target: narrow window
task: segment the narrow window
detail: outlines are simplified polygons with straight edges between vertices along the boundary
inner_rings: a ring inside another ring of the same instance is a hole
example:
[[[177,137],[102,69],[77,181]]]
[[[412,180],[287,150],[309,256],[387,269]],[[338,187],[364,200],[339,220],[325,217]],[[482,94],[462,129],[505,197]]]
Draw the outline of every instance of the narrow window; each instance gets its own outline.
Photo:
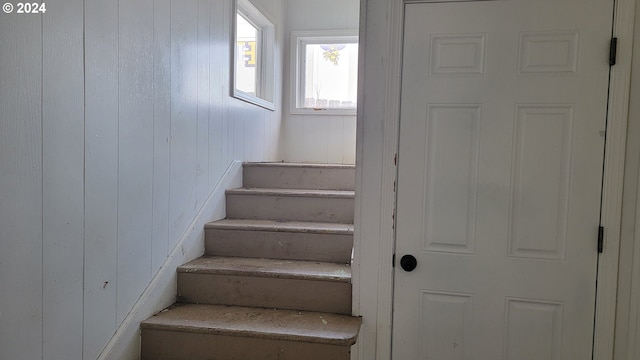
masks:
[[[259,10],[248,0],[236,0],[235,4],[233,52],[234,56],[233,69],[233,96],[237,98],[271,110],[275,110],[274,97],[274,55],[275,27],[265,14]]]

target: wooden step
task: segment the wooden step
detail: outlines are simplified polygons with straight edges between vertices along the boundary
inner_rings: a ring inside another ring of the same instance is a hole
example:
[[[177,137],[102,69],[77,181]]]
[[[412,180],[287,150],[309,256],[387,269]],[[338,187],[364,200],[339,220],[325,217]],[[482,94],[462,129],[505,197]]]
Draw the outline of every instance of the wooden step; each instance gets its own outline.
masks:
[[[312,189],[355,190],[355,166],[351,165],[331,164],[311,164],[289,163],[245,163],[243,167],[243,187],[268,188]]]
[[[322,262],[226,257],[214,257],[199,258],[178,268],[178,302],[273,308],[327,312],[351,314],[351,270],[348,265]]]
[[[341,263],[350,263],[353,243],[353,224],[301,222],[287,222],[266,220],[226,219],[205,224],[205,254],[219,256],[302,260]]]
[[[362,319],[351,316],[351,256],[353,237],[355,166],[329,165],[255,163],[244,165],[244,188],[227,190],[227,219],[205,225],[205,256],[178,267],[178,303],[142,323],[142,360],[265,360],[270,359],[293,360],[350,360],[350,347],[355,343]]]
[[[354,201],[355,195],[354,191],[336,190],[273,189],[248,188],[226,190],[226,210],[227,218],[234,219],[250,219],[292,221],[324,222],[337,223],[353,223],[354,217]]]
[[[294,360],[304,359],[311,360],[348,360],[351,346],[355,343],[361,324],[360,318],[350,316],[325,313],[209,305],[178,304],[155,315],[142,323],[142,360],[202,360],[271,359]]]

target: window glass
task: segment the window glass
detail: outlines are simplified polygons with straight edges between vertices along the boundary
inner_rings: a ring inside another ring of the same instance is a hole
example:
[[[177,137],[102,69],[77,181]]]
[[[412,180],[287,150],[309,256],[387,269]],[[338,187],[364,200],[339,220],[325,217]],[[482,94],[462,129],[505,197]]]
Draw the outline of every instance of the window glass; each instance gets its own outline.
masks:
[[[259,29],[248,21],[241,13],[238,13],[236,23],[236,89],[254,96],[258,96],[257,91],[259,87],[259,81],[258,72],[260,60],[260,50],[258,46],[259,33]]]
[[[305,43],[303,48],[304,56],[304,75],[301,99],[301,107],[315,109],[356,109],[357,87],[358,45],[354,43]]]

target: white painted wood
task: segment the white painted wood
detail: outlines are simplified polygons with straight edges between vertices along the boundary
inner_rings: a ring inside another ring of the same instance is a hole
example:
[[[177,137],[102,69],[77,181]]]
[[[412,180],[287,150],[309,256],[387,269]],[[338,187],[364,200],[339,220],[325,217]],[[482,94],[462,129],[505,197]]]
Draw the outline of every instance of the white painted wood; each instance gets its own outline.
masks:
[[[197,207],[201,206],[210,189],[209,186],[209,156],[211,155],[209,149],[210,101],[210,51],[209,47],[203,46],[197,46],[197,127],[196,132],[197,136],[196,163],[196,178],[197,186],[196,195]],[[211,2],[207,0],[199,0],[197,14],[197,44],[205,44],[209,41],[210,35],[211,17]]]
[[[263,121],[265,128],[263,136],[264,137],[263,150],[264,154],[273,159],[279,159],[280,145],[284,110],[283,103],[283,93],[284,85],[278,85],[274,94],[274,103],[278,105],[271,113],[261,112],[264,119],[273,119],[270,121]],[[277,47],[283,52],[276,55],[274,61],[275,77],[284,83],[283,75],[285,70],[284,67],[285,36],[289,35],[285,32],[286,20],[286,11],[288,6],[288,2],[276,2],[268,0],[257,0],[256,3],[267,10],[275,24],[275,35],[277,44],[282,44]],[[273,142],[272,139],[279,139]]]
[[[601,223],[605,227],[604,242],[605,252],[599,257],[598,278],[598,295],[596,307],[594,359],[610,359],[614,354],[616,303],[619,262],[621,214],[623,202],[623,185],[628,113],[630,100],[629,91],[631,80],[631,62],[636,1],[628,0],[615,2],[615,17],[613,35],[620,38],[617,63],[612,69],[611,76],[606,148],[605,153]]]
[[[153,146],[153,159],[152,215],[153,229],[151,244],[151,253],[152,273],[156,273],[169,252],[169,214],[171,132],[171,58],[170,43],[171,39],[170,26],[171,21],[170,0],[156,0],[154,4],[153,67],[153,107],[153,131],[154,135]]]
[[[351,359],[391,359],[391,340],[393,277],[391,261],[394,250],[394,225],[397,141],[401,68],[402,14],[403,3],[399,0],[363,0],[361,6],[361,24],[376,24],[360,28],[361,57],[362,61],[359,71],[359,107],[357,127],[356,208],[356,227],[354,239],[354,261],[352,265],[354,288],[354,313],[363,316],[363,329]]]
[[[117,286],[118,190],[118,5],[116,0],[85,3],[85,37],[95,41],[85,42],[85,165],[85,196],[84,201],[85,211],[84,298],[83,359],[95,359],[117,328],[116,320]]]
[[[0,13],[1,131],[0,217],[2,222],[0,254],[11,254],[11,258],[0,257],[0,272],[16,274],[5,283],[2,275],[0,294],[13,294],[9,299],[0,295],[0,357],[15,359],[42,359],[44,346],[52,358],[95,358],[116,331],[117,323],[135,308],[150,311],[149,302],[136,302],[165,261],[179,239],[186,233],[208,194],[217,185],[233,158],[231,150],[241,143],[239,160],[276,161],[281,113],[253,109],[247,112],[248,105],[229,101],[228,72],[230,0],[199,2],[210,16],[199,13],[197,6],[162,1],[130,3],[115,1],[83,3],[73,2],[48,9],[48,15],[16,17]],[[233,133],[228,119],[242,112],[256,116]],[[281,22],[284,18],[284,1],[264,1]],[[136,342],[136,327],[126,321],[127,332],[117,339]],[[277,61],[281,64],[283,31],[279,33]],[[47,240],[43,246],[43,211],[46,215]],[[43,155],[46,160],[47,181],[42,180]],[[12,324],[11,332],[4,332],[5,319]],[[183,249],[188,254],[202,247]],[[43,206],[42,188],[48,193]],[[42,276],[47,277],[44,297]],[[245,138],[250,150],[244,155]],[[198,73],[210,78],[198,81]],[[43,327],[43,305],[47,311]],[[47,132],[41,131],[44,119]],[[275,95],[281,100],[281,88]]]
[[[292,87],[287,85],[284,90],[283,106],[284,110],[280,157],[283,161],[292,162],[340,163],[355,164],[355,133],[356,116],[294,115],[289,113]],[[288,37],[291,31],[312,30],[334,30],[357,29],[359,24],[359,0],[352,0],[346,1],[332,0],[319,2],[311,0],[297,0],[287,3],[287,14],[286,33]],[[291,67],[296,65],[291,63],[291,57],[285,57],[284,77],[284,84],[290,84]],[[285,54],[291,54],[290,45],[287,41]]]
[[[626,359],[633,359],[637,358],[640,351],[638,346],[638,342],[640,339],[640,311],[638,303],[640,302],[640,288],[637,283],[637,280],[640,275],[640,265],[638,260],[640,257],[640,248],[636,245],[640,243],[640,220],[640,201],[636,199],[636,214],[634,243],[635,247],[633,254],[634,258],[633,269],[633,275],[631,289],[631,306],[628,318],[629,318],[629,321],[627,347],[628,354]]]
[[[42,179],[42,96],[42,22],[39,16],[20,17],[2,12],[0,16],[0,101],[0,359],[42,359],[43,349],[43,313],[42,294],[43,286]]]
[[[246,109],[243,113],[245,131],[249,130],[247,134],[248,135],[244,142],[243,154],[243,158],[250,159],[253,157],[254,142],[258,141],[257,140],[253,130],[253,126],[256,120],[257,120],[250,109]]]
[[[171,250],[163,264],[132,309],[99,355],[98,360],[138,360],[140,355],[140,338],[139,327],[141,322],[157,312],[174,303],[176,298],[176,268],[180,265],[202,255],[204,251],[204,225],[212,219],[222,219],[225,215],[225,189],[241,186],[242,179],[241,162],[234,162],[222,174],[218,183],[214,185],[212,191],[203,206],[188,227],[188,231],[177,241],[177,245]]]
[[[197,167],[194,159],[190,167],[183,163],[188,162],[197,154],[198,148],[195,138],[187,135],[194,132],[193,128],[195,120],[193,116],[196,103],[191,103],[188,99],[194,95],[189,93],[184,89],[193,86],[194,77],[190,75],[190,71],[197,71],[197,67],[191,67],[189,61],[180,58],[175,53],[181,47],[185,47],[189,36],[194,36],[193,26],[185,22],[181,24],[172,9],[171,26],[183,26],[177,30],[172,29],[171,36],[171,43],[174,52],[170,59],[172,70],[171,82],[172,96],[171,110],[173,114],[172,120],[170,149],[172,161],[170,165],[171,170],[170,181],[170,209],[176,209],[166,223],[171,227],[171,231],[175,231],[180,222],[180,215],[187,218],[197,211],[197,205],[193,202],[198,200],[193,193],[197,176]],[[222,103],[222,114],[232,114],[246,112],[247,104],[231,108],[225,92]],[[228,28],[218,27],[219,31],[211,30],[211,36],[217,38],[219,42],[228,43]],[[223,128],[223,133],[219,138],[223,149],[230,147],[240,148],[225,134]],[[243,126],[236,136],[243,142],[254,128]],[[267,116],[266,111],[262,111],[264,121],[273,122],[278,120],[271,115]],[[219,11],[218,3],[214,3],[211,11],[213,20]],[[209,174],[210,181],[217,181],[222,174],[218,170],[218,174]],[[215,152],[215,147],[210,145],[216,142],[217,138],[210,138],[208,150]],[[181,52],[180,56],[188,57],[195,53],[197,59],[197,51],[187,50],[185,55]],[[221,73],[223,79],[228,79],[228,68],[224,67]],[[222,56],[213,49],[208,51],[225,60],[227,56]],[[191,116],[187,116],[183,113],[177,113],[181,108]],[[211,19],[212,29],[219,24]],[[228,16],[224,14],[223,23],[229,21]],[[170,235],[169,239],[171,248],[174,235]],[[179,157],[180,151],[188,151],[183,153],[186,158]],[[260,160],[266,160],[265,154],[260,154]],[[175,142],[183,142],[176,149]],[[229,46],[221,46],[226,52]],[[193,178],[185,175],[185,173],[193,174]],[[219,83],[213,83],[215,89]],[[185,30],[191,35],[184,35]],[[269,142],[273,143],[274,139],[270,138]],[[225,3],[219,6],[230,6]],[[183,209],[178,214],[177,209]],[[244,151],[240,156],[245,156]],[[185,13],[183,20],[187,17]]]
[[[257,139],[253,130],[253,127],[256,123],[256,117],[251,109],[247,109],[244,113],[244,121],[245,131],[248,130],[247,137],[244,142],[243,158],[252,159],[253,157],[254,143],[259,140]]]
[[[224,89],[227,92],[222,95],[223,113],[223,136],[229,141],[224,141],[226,149],[224,151],[225,156],[224,161],[226,163],[231,163],[233,160],[233,143],[234,145],[232,122],[232,113],[231,108],[233,99],[229,96],[231,89],[231,82],[230,73],[224,71],[222,79],[223,79]],[[226,48],[222,54],[223,65],[224,69],[229,69],[231,65],[230,49],[230,45],[225,40],[230,38],[232,18],[223,15],[220,25],[218,38],[225,44],[221,48]],[[227,14],[231,12],[232,5],[231,1],[223,1],[223,14]]]
[[[231,143],[232,148],[231,155],[233,160],[238,160],[244,158],[244,148],[246,139],[243,136],[245,129],[245,123],[246,119],[245,115],[246,111],[245,109],[240,109],[239,111],[233,112],[230,116],[230,124],[229,124],[231,131],[232,145]],[[238,100],[231,99],[229,101],[235,105],[239,104]]]
[[[609,73],[608,48],[612,18],[608,2],[581,3],[555,1],[528,6],[523,3],[484,2],[406,5],[402,105],[400,128],[396,254],[398,259],[407,253],[417,256],[419,268],[413,273],[396,270],[394,306],[394,359],[437,357],[523,358],[536,349],[535,359],[583,359],[591,356],[597,260],[596,238],[600,212],[600,196],[604,139],[599,133],[605,127]],[[450,319],[441,318],[429,310],[434,293],[444,303]],[[429,335],[438,335],[434,343],[425,342]],[[484,20],[489,19],[501,26],[486,26]],[[432,327],[449,329],[431,333]]]
[[[631,101],[629,105],[626,157],[624,171],[624,188],[621,216],[618,286],[614,346],[614,360],[630,360],[635,359],[639,356],[638,341],[639,332],[638,325],[638,316],[640,309],[640,288],[638,284],[638,276],[640,276],[640,246],[638,246],[640,238],[640,200],[638,196],[640,157],[640,124],[638,116],[639,109],[637,102]],[[640,46],[640,28],[638,24],[640,7],[635,8],[635,30],[633,42],[632,74],[631,78],[630,99],[637,98],[640,84],[640,78],[635,70],[639,68],[640,62],[639,52]]]
[[[385,90],[378,91],[376,87],[365,87],[367,94],[364,108],[367,122],[360,121],[358,125],[359,144],[358,157],[358,181],[357,218],[356,239],[354,271],[354,284],[363,290],[355,290],[354,299],[364,298],[354,304],[355,310],[364,315],[363,331],[359,340],[358,359],[376,359],[376,352],[371,350],[375,343],[378,348],[378,358],[389,358],[384,352],[390,348],[389,323],[388,316],[390,312],[385,291],[377,284],[386,284],[390,282],[388,274],[391,268],[380,267],[380,274],[373,273],[365,264],[378,262],[378,255],[387,252],[389,256],[380,255],[384,259],[390,258],[388,232],[365,234],[360,233],[373,228],[377,222],[383,229],[391,229],[391,224],[385,225],[387,217],[385,210],[393,207],[384,204],[393,188],[394,167],[383,161],[378,154],[382,153],[393,158],[397,144],[394,137],[396,113],[392,110],[397,102],[394,98],[399,90],[391,84],[386,84]],[[365,69],[364,84],[376,81],[381,84],[399,77],[397,71],[385,72],[383,64],[393,63],[394,56],[399,53],[391,44],[397,44],[400,37],[401,1],[375,0],[367,0],[363,5],[363,17],[377,26],[366,29],[366,34],[375,46],[369,46],[367,59],[376,58],[382,61],[373,63],[365,61]],[[618,11],[628,17],[628,7],[635,5],[635,0],[618,2],[623,10]],[[628,49],[619,49],[619,65],[626,67],[624,59]],[[383,195],[380,204],[375,199],[365,205],[361,204],[381,191]],[[621,99],[626,99],[623,84],[618,84]],[[627,120],[623,117],[619,116],[610,120],[620,124]],[[379,108],[383,102],[386,109],[391,109],[390,116]],[[376,189],[381,181],[387,191]],[[627,30],[623,32],[628,42],[630,34]],[[369,224],[365,219],[377,219]],[[616,112],[624,111],[624,107],[619,107]],[[625,22],[617,19],[617,26]],[[625,78],[619,72],[622,83]],[[384,132],[382,127],[377,124],[384,124]],[[361,262],[363,268],[358,271]],[[387,200],[386,204],[393,204]]]
[[[302,134],[304,133],[303,130],[304,122],[300,116],[301,115],[289,115],[291,116],[284,115],[281,139],[282,146],[280,158],[288,162],[303,162],[304,157],[303,152],[304,147],[302,145],[304,142]],[[285,157],[284,154],[288,154]],[[292,120],[297,119],[298,121]]]
[[[252,128],[256,136],[260,140],[255,142],[253,149],[253,157],[254,161],[258,161],[262,154],[269,152],[268,146],[268,142],[266,136],[268,133],[268,128],[269,124],[266,118],[263,113],[263,115],[259,122],[253,124]]]
[[[197,37],[197,0],[190,0],[178,3],[171,2],[171,84],[172,88],[171,107],[172,117],[171,121],[170,208],[170,216],[169,247],[172,248],[179,237],[185,230],[197,205],[197,81],[197,53],[198,47],[194,41]]]
[[[225,22],[226,17],[225,8],[226,2],[217,1],[211,4],[210,13],[210,81],[209,85],[211,89],[210,94],[210,100],[209,147],[209,186],[213,186],[217,181],[220,175],[227,166],[227,135],[228,111],[225,106],[225,101],[228,97],[229,91],[228,86],[229,80],[228,71],[228,57],[220,54],[225,54],[228,50],[226,33],[227,29]]]
[[[636,342],[636,337],[638,333],[639,287],[637,283],[637,278],[639,274],[638,252],[640,248],[636,245],[640,227],[638,192],[638,182],[640,162],[640,124],[638,120],[638,105],[631,102],[630,107],[627,140],[622,217],[620,240],[620,251],[618,283],[618,291],[616,311],[616,332],[614,356],[614,360],[633,359],[637,357]],[[637,95],[639,83],[636,75],[632,77],[631,98]],[[633,63],[634,70],[640,58],[634,56]],[[637,53],[637,44],[639,37],[635,36],[634,52]],[[640,29],[636,27],[636,32]]]
[[[83,52],[83,23],[73,20],[83,17],[83,1],[77,0],[60,4],[42,18],[42,125],[43,201],[42,206],[43,226],[42,264],[43,278],[43,315],[42,342],[44,359],[82,358],[83,324],[83,281],[84,259],[84,75]]]
[[[344,118],[343,125],[342,133],[343,139],[356,138],[356,122],[352,121],[348,118]],[[355,151],[356,145],[354,141],[353,143],[349,144],[349,147],[345,146],[345,150],[342,156],[342,163],[349,164],[355,164]]]
[[[311,161],[308,159],[322,159],[313,162],[328,162],[328,138],[333,135],[328,133],[329,127],[329,116],[319,116],[315,116],[314,121],[304,121],[303,126],[302,141],[304,145],[303,150],[303,161]]]
[[[117,314],[117,323],[120,324],[151,279],[151,259],[150,255],[152,231],[152,224],[153,144],[153,107],[153,13],[143,10],[152,8],[152,1],[119,4],[119,118],[118,129],[119,133],[118,152],[119,150],[118,222]]]
[[[345,121],[347,117],[329,117],[327,120],[327,133],[330,134],[327,139],[327,157],[331,158],[333,154],[335,157],[341,159],[338,163],[342,164],[345,163],[345,158],[347,151],[338,151],[343,148],[343,143],[351,143],[353,139],[355,139],[355,134],[351,134],[353,137],[350,142],[345,140],[345,125],[349,121]],[[337,151],[339,153],[334,155]]]

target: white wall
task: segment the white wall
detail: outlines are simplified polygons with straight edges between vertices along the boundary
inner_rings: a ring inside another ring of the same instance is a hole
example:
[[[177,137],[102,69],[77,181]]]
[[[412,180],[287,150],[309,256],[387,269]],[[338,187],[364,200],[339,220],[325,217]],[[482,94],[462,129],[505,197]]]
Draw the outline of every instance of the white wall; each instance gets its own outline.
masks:
[[[304,30],[359,29],[359,0],[287,0],[286,13],[284,91],[283,103],[284,115],[282,127],[281,152],[280,156],[283,161],[298,162],[333,163],[355,164],[356,116],[293,115],[289,113],[290,94],[289,79],[291,69],[289,44],[291,31]]]
[[[46,15],[0,15],[0,359],[96,359],[173,249],[233,160],[251,161],[276,160],[278,152],[281,111],[268,111],[228,97],[231,0],[70,0],[48,3]],[[281,69],[284,9],[283,0],[259,0],[279,24],[277,69]],[[278,90],[276,104],[282,100]]]

